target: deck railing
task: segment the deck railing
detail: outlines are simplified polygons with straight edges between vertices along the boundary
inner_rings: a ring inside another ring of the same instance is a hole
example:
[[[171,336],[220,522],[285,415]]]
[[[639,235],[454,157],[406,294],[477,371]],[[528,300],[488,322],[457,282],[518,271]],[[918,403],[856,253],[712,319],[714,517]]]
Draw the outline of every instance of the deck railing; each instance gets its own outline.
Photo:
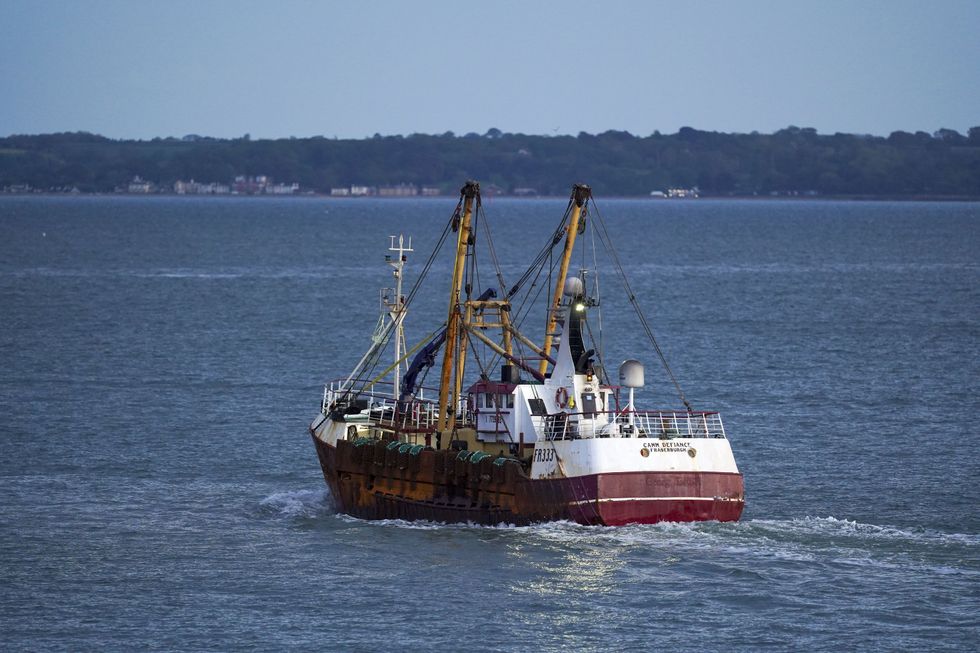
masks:
[[[664,410],[653,411],[578,413],[560,413],[533,418],[540,438],[555,440],[590,438],[726,438],[721,416],[717,412]],[[438,402],[424,396],[437,397],[437,391],[421,388],[417,397],[401,407],[392,395],[393,385],[389,382],[381,382],[365,387],[356,395],[343,391],[343,380],[330,382],[325,388],[322,407],[325,414],[336,409],[343,411],[349,421],[355,421],[361,415],[366,423],[403,432],[432,433],[438,424]],[[464,396],[458,401],[456,427],[475,428],[476,415]]]
[[[677,438],[726,438],[721,416],[717,412],[660,410],[650,411],[587,414],[577,413],[559,413],[541,418],[543,435],[548,440],[619,437],[672,439]]]
[[[364,415],[367,421],[374,425],[398,431],[419,432],[431,432],[435,430],[438,422],[438,402],[425,396],[435,397],[439,394],[431,388],[420,388],[416,398],[400,406],[398,401],[393,398],[393,383],[381,381],[363,388],[359,393],[355,394],[343,390],[343,379],[329,383],[325,386],[322,405],[322,411],[326,414],[335,409],[343,410],[349,418],[358,415]],[[459,401],[456,422],[458,427],[472,427],[475,423],[475,417],[464,396]]]

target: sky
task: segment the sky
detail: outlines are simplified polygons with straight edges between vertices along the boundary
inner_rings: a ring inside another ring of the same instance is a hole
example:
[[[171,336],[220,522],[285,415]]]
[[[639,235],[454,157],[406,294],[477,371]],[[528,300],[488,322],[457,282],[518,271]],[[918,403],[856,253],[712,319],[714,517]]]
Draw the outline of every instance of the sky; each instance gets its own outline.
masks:
[[[146,138],[187,135],[265,138],[322,136],[354,139],[393,134],[502,131],[545,135],[624,130],[637,135],[676,132],[682,125],[710,131],[768,133],[792,125],[834,132],[886,135],[893,131],[967,130],[980,124],[980,0],[840,0],[618,1],[370,1],[0,0],[0,135],[86,131],[114,138]]]

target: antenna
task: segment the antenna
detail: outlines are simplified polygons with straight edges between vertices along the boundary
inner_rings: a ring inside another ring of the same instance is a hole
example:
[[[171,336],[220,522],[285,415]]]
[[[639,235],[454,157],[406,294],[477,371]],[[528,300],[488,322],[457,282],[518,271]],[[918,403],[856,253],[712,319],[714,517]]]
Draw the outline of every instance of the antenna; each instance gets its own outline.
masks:
[[[407,350],[405,340],[403,322],[407,310],[405,306],[405,298],[402,293],[403,269],[407,261],[406,253],[414,251],[410,236],[406,246],[404,234],[396,236],[390,235],[389,251],[396,252],[398,256],[386,255],[385,260],[393,269],[393,276],[395,280],[395,288],[382,288],[381,297],[382,310],[388,313],[395,327],[395,357],[393,398],[397,400],[400,392],[400,377],[401,367],[399,363],[403,349]]]

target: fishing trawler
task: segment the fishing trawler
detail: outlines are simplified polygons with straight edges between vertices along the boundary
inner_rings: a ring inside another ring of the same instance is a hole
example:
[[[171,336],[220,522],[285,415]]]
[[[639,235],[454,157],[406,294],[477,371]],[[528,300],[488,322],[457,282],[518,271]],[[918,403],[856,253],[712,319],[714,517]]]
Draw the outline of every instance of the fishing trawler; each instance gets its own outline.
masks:
[[[718,412],[694,410],[682,392],[636,300],[587,185],[574,185],[567,208],[554,233],[514,285],[504,284],[476,182],[467,182],[437,246],[456,241],[446,322],[412,348],[406,347],[405,318],[437,252],[432,255],[407,296],[402,294],[403,275],[412,239],[391,236],[388,259],[396,286],[381,290],[381,315],[368,350],[348,376],[325,385],[320,412],[309,427],[322,470],[338,511],[361,518],[520,524],[568,519],[586,525],[619,525],[668,521],[738,520],[744,507],[744,485]],[[568,273],[576,239],[588,229],[610,253],[641,325],[684,407],[676,410],[637,410],[634,393],[645,386],[645,366],[633,358],[618,366],[617,384],[609,378],[587,316],[600,307],[596,269]],[[533,304],[534,289],[541,277],[555,279],[548,288],[545,331],[539,343],[521,328]],[[499,288],[478,288],[476,232],[482,225]],[[422,383],[428,371],[435,369],[440,355],[438,387],[427,390]],[[385,352],[394,350],[394,362],[382,370]]]

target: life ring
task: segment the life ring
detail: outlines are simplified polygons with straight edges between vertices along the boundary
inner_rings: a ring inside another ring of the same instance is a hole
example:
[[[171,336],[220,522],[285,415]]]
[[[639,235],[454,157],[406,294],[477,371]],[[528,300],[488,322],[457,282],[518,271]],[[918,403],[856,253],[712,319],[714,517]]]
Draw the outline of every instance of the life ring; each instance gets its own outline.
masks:
[[[555,393],[555,400],[559,407],[563,408],[567,407],[568,403],[569,395],[567,389],[561,386]]]

